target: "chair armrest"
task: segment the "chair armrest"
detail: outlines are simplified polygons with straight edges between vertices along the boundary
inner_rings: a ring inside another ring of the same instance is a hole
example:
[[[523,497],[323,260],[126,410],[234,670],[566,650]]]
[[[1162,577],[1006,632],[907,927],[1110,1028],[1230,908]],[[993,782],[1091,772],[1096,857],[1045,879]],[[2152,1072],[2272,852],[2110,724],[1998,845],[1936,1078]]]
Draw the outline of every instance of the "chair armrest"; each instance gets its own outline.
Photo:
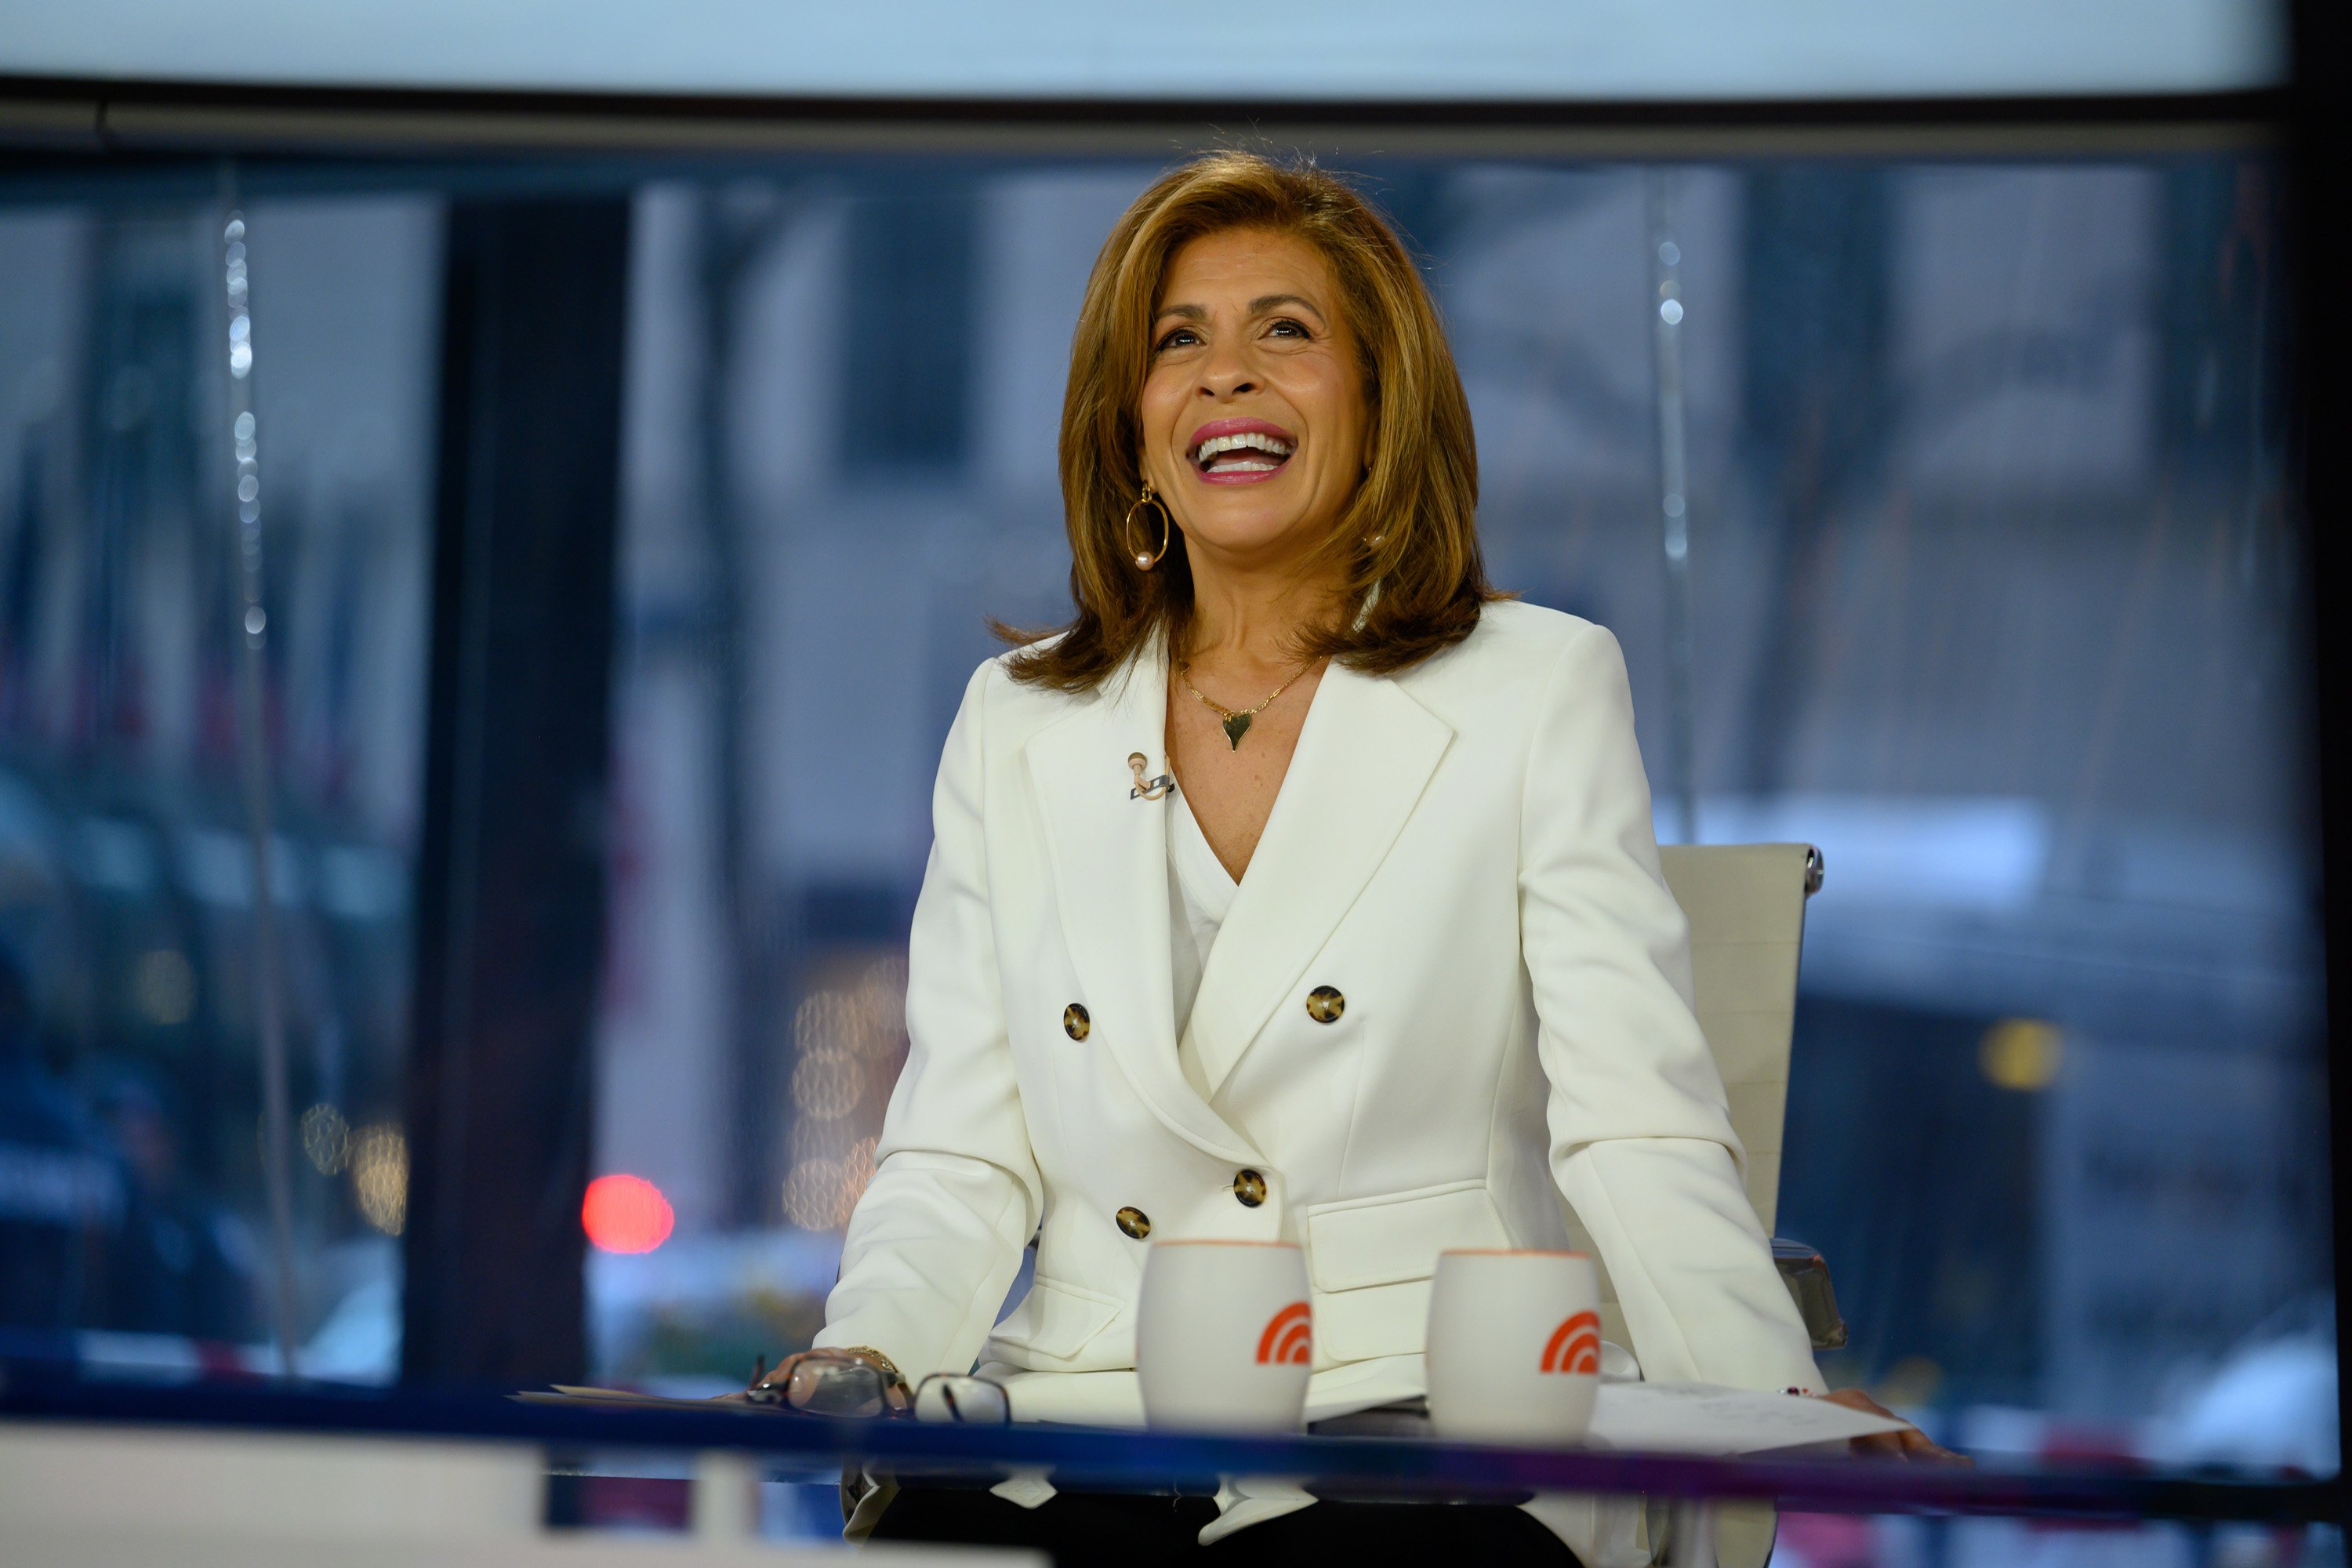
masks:
[[[1800,1241],[1776,1237],[1771,1241],[1772,1254],[1783,1281],[1798,1309],[1815,1350],[1842,1348],[1847,1344],[1850,1332],[1838,1310],[1827,1263],[1816,1249]]]

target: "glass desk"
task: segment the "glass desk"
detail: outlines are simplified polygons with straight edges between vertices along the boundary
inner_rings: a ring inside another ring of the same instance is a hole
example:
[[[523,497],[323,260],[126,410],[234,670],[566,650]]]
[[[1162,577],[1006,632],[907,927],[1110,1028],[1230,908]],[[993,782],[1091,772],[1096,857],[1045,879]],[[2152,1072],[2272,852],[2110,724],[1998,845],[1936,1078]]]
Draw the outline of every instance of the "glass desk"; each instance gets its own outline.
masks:
[[[541,1445],[552,1457],[611,1450],[692,1456],[698,1481],[772,1474],[817,1476],[852,1466],[875,1466],[905,1479],[929,1476],[969,1480],[1044,1469],[1064,1489],[1214,1491],[1221,1477],[1282,1477],[1315,1491],[1398,1499],[1517,1500],[1538,1491],[1640,1495],[1682,1503],[1749,1499],[1807,1513],[2002,1517],[2084,1521],[2167,1521],[2202,1526],[2238,1522],[2285,1528],[2343,1523],[2346,1500],[2338,1479],[2079,1464],[1981,1465],[1974,1468],[1858,1459],[1727,1459],[1588,1450],[1537,1450],[1384,1437],[1213,1436],[1024,1424],[982,1427],[891,1420],[846,1420],[737,1409],[597,1408],[520,1404],[501,1394],[365,1390],[262,1384],[152,1384],[78,1381],[40,1368],[0,1367],[0,1419],[15,1424],[81,1423]]]

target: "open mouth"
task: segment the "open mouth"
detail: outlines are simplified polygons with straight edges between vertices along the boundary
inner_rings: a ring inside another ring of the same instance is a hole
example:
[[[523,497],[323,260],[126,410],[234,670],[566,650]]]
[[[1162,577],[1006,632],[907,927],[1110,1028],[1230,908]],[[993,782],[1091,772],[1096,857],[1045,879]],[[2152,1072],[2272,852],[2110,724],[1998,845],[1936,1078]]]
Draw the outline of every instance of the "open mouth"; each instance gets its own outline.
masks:
[[[1297,450],[1297,440],[1287,432],[1265,421],[1252,419],[1230,419],[1212,422],[1194,432],[1188,456],[1203,479],[1218,482],[1251,482],[1266,479],[1278,472]]]

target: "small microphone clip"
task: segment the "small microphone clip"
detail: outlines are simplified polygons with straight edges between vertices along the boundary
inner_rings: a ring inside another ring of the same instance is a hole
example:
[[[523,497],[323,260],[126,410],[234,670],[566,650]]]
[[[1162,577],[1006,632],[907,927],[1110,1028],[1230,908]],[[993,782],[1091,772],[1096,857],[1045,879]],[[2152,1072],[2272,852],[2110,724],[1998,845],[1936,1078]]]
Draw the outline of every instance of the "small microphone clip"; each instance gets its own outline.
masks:
[[[1176,786],[1172,775],[1165,773],[1147,779],[1145,775],[1147,759],[1142,752],[1133,752],[1127,761],[1136,782],[1129,798],[1156,801],[1173,792]]]

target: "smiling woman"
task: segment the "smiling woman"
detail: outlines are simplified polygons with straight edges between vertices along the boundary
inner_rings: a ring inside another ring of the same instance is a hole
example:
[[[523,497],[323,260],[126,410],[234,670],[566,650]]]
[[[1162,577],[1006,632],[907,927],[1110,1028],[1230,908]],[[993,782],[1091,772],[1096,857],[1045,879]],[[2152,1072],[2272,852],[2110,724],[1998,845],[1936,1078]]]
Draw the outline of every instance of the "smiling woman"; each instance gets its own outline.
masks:
[[[1403,245],[1359,195],[1328,173],[1231,151],[1181,164],[1144,191],[1103,244],[1080,309],[1059,444],[1077,616],[1058,636],[1029,646],[1013,663],[1020,679],[1071,691],[1090,689],[1156,633],[1182,644],[1195,608],[1199,551],[1227,548],[1320,584],[1333,603],[1359,605],[1360,616],[1318,616],[1297,651],[1379,674],[1404,667],[1468,635],[1489,597],[1475,531],[1476,459],[1469,408],[1436,312]],[[1155,573],[1134,571],[1126,524],[1148,482],[1183,532]],[[1271,473],[1235,464],[1251,451],[1275,459]],[[1235,493],[1209,505],[1212,483]]]
[[[1309,1421],[1377,1408],[1415,1420],[1433,1279],[1447,1249],[1565,1248],[1564,1197],[1600,1247],[1633,1344],[1607,1351],[1613,1373],[1780,1391],[1823,1386],[1742,1181],[1723,1088],[1693,1009],[1688,928],[1662,876],[1622,654],[1607,630],[1490,592],[1475,533],[1475,466],[1467,406],[1436,314],[1406,251],[1360,196],[1326,173],[1227,152],[1179,167],[1143,194],[1100,251],[1076,333],[1060,446],[1076,617],[976,671],[948,740],[934,798],[935,846],[910,931],[906,1058],[816,1346],[895,1375],[972,1373],[1003,1383],[1021,1418],[1110,1424],[1141,1419],[1137,1301],[1147,1247],[1205,1239],[1297,1245],[1309,1283]],[[1416,1551],[1540,1563],[1632,1537],[1630,1504],[1417,1509],[1331,1501],[1242,1482],[1208,1500],[1063,1498],[1031,1477],[1003,1488],[874,1488],[852,1521],[883,1537],[1025,1542],[1091,1561],[1116,1531],[1133,1555],[1181,1554],[1245,1529],[1252,1561]],[[1034,1287],[1001,1322],[995,1309],[1034,1245]],[[1155,550],[1130,542],[1139,510],[1156,520]]]
[[[1268,229],[1244,228],[1201,237],[1186,244],[1171,262],[1140,403],[1142,468],[1167,498],[1186,538],[1246,569],[1282,562],[1302,574],[1335,528],[1366,469],[1367,390],[1358,351],[1327,262],[1304,240]]]

